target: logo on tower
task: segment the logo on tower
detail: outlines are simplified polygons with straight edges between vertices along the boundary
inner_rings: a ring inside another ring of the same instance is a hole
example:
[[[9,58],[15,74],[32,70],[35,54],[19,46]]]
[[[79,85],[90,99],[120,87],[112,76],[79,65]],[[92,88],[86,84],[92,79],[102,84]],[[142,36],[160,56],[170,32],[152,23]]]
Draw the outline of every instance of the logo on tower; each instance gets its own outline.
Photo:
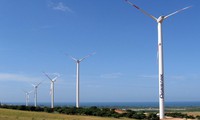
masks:
[[[162,74],[160,74],[160,98],[164,99],[164,75]]]

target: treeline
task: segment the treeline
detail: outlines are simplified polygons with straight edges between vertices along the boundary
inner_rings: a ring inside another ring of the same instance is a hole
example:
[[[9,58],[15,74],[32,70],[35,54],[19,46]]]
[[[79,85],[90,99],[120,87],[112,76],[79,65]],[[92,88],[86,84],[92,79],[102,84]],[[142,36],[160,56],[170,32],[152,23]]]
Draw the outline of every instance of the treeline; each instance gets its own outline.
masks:
[[[136,119],[149,120],[159,120],[158,115],[157,117],[156,113],[150,113],[146,114],[146,113],[142,111],[138,112],[130,110],[123,110],[122,113],[117,112],[116,109],[104,108],[99,108],[95,106],[87,108],[83,108],[69,107],[55,107],[54,109],[47,107],[39,107],[29,106],[19,105],[21,106],[15,105],[2,105],[0,108],[12,109],[28,111],[44,112],[53,113],[57,113],[71,115],[78,115],[93,116],[108,117],[119,118],[124,117]]]

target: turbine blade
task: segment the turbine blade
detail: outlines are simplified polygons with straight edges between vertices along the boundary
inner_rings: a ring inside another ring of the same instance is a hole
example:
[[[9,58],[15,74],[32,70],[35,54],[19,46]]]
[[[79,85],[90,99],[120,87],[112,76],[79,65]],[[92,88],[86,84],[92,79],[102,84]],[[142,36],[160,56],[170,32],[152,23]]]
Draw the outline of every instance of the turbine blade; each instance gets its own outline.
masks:
[[[187,9],[191,8],[193,6],[190,6],[183,8],[172,13],[165,16],[164,19],[165,19],[180,12]]]
[[[28,92],[29,94],[33,92],[33,90],[32,90]]]
[[[58,73],[53,73],[54,75],[59,77],[62,76]]]
[[[71,56],[69,56],[72,60],[77,61],[77,59]]]
[[[36,85],[38,86],[43,82],[40,82]]]
[[[50,88],[49,96],[50,95],[52,95],[52,92]]]
[[[150,14],[145,11],[137,6],[131,2],[127,0],[125,0],[126,2],[140,11],[144,14],[148,16],[154,20],[157,21],[157,18]]]
[[[44,72],[43,72],[46,77],[50,80],[52,81],[52,79],[48,76],[50,75],[48,75]]]
[[[50,95],[52,95],[53,84],[51,82],[50,91]]]
[[[53,81],[51,82],[55,82],[56,80],[59,76],[57,76],[51,80]]]
[[[97,53],[95,52],[92,53],[87,55],[79,60],[80,62],[89,57]]]
[[[23,90],[21,90],[25,93],[27,93],[27,91]]]
[[[71,59],[77,62],[78,60],[72,56],[68,54],[65,55],[71,58]]]
[[[34,87],[37,85],[34,84],[30,84]]]

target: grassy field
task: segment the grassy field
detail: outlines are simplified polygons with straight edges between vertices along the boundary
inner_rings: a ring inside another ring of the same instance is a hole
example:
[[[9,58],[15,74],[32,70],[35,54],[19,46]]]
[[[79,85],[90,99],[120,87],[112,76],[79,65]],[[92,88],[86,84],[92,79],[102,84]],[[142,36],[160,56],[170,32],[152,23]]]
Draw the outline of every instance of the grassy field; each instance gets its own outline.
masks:
[[[90,116],[84,116],[70,115],[56,114],[52,113],[36,112],[21,111],[17,110],[4,109],[0,109],[0,120],[134,120],[132,119],[122,118],[118,119],[112,118],[96,117]]]

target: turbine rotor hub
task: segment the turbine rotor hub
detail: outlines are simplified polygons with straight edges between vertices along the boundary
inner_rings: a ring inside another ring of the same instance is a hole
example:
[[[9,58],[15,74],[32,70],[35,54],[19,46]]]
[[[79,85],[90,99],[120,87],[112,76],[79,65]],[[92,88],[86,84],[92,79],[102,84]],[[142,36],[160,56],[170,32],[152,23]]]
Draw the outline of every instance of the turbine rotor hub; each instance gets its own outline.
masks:
[[[165,18],[165,16],[160,16],[157,20],[158,23],[162,23]]]

